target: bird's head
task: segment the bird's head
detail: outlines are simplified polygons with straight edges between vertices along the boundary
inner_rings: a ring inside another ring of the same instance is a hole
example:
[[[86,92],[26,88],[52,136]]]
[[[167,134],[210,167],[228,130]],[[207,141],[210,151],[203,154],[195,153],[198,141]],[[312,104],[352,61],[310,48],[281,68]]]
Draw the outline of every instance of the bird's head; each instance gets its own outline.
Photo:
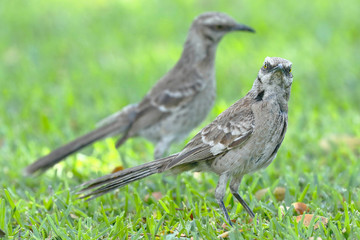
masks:
[[[230,32],[235,31],[242,31],[255,32],[255,30],[248,26],[241,24],[237,22],[232,18],[226,14],[218,12],[208,12],[198,16],[193,22],[191,29],[195,31],[206,41],[210,43],[218,43],[224,35]]]
[[[266,57],[263,65],[259,71],[257,79],[254,84],[254,89],[255,87],[256,92],[261,93],[266,96],[275,95],[284,97],[287,102],[290,95],[291,86],[293,81],[292,68],[292,63],[285,59],[277,57]]]

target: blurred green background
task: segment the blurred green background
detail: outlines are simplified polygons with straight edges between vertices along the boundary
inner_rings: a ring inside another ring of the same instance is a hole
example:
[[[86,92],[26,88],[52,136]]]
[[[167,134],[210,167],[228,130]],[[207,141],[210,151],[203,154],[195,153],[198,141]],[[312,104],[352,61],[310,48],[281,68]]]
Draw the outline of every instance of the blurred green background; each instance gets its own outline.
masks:
[[[142,139],[129,140],[118,152],[113,147],[114,140],[104,141],[69,159],[64,163],[40,177],[29,179],[22,177],[22,168],[51,149],[93,128],[98,121],[128,104],[140,101],[152,85],[173,66],[179,57],[191,22],[197,15],[206,11],[219,11],[227,13],[239,21],[256,29],[256,34],[234,33],[225,36],[218,48],[216,61],[217,95],[216,105],[202,126],[208,123],[250,89],[265,56],[278,56],[292,61],[294,80],[289,109],[289,126],[287,135],[276,160],[268,169],[245,179],[241,187],[245,194],[253,194],[257,189],[273,186],[274,182],[287,188],[288,202],[295,201],[306,185],[310,184],[309,192],[313,191],[319,194],[318,198],[308,194],[304,200],[313,203],[312,210],[323,209],[322,214],[331,219],[339,211],[338,202],[341,197],[354,204],[354,210],[358,210],[360,204],[359,195],[360,97],[360,19],[360,8],[358,0],[334,1],[264,1],[194,1],[96,0],[92,1],[46,0],[1,0],[0,6],[0,180],[3,188],[10,192],[15,204],[20,202],[23,209],[17,221],[12,218],[9,200],[1,189],[0,206],[5,207],[0,218],[0,227],[10,236],[22,230],[22,234],[29,234],[27,217],[32,215],[49,196],[48,186],[62,190],[99,175],[106,174],[124,161],[132,166],[152,159],[153,146]],[[232,199],[226,202],[231,205],[233,218],[246,216]],[[201,175],[212,189],[216,186],[216,176]],[[171,153],[180,150],[185,143],[172,147]],[[260,182],[251,189],[247,187],[256,179]],[[200,183],[197,192],[208,191]],[[47,214],[56,214],[56,210],[51,208]],[[82,202],[74,203],[77,208],[82,208]],[[163,195],[169,189],[171,185],[163,189]],[[85,215],[91,214],[85,209],[81,209]],[[44,232],[51,235],[51,227]],[[159,176],[156,184],[162,185]],[[91,227],[97,226],[94,219]],[[354,221],[360,219],[353,214]],[[200,130],[201,126],[189,136]],[[222,222],[218,214],[217,221]],[[272,202],[271,198],[264,203]]]

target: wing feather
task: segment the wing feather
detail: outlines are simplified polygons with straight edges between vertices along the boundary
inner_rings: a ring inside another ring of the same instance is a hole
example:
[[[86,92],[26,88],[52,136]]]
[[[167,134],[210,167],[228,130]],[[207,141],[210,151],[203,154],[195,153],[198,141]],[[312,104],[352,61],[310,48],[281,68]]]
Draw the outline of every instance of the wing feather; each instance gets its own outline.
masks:
[[[135,118],[131,126],[123,138],[118,141],[121,141],[135,134],[142,129],[145,129],[151,126],[172,114],[190,102],[205,88],[206,82],[202,76],[194,68],[180,73],[175,74],[174,72],[171,74],[169,73],[156,84],[138,105]],[[188,76],[188,78],[184,80],[184,76]]]
[[[166,169],[169,169],[173,167],[188,163],[211,159],[215,158],[215,157],[228,151],[233,148],[240,147],[250,138],[253,132],[255,122],[253,113],[251,109],[246,107],[249,104],[245,104],[246,99],[237,102],[220,115],[211,123],[202,129],[185,147],[182,152],[167,165]]]

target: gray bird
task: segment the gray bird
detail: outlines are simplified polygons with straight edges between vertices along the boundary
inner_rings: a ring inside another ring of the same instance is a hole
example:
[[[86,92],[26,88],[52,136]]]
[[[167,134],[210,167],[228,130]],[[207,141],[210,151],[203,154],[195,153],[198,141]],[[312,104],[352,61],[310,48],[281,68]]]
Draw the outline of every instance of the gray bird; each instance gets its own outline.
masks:
[[[195,127],[201,123],[213,106],[216,93],[215,70],[215,55],[218,44],[225,34],[235,31],[244,31],[255,32],[252,28],[238,23],[232,18],[224,13],[214,12],[208,12],[198,16],[191,25],[181,58],[171,70],[157,82],[140,103],[129,105],[118,112],[103,120],[98,128],[54,150],[27,167],[24,172],[28,175],[40,170],[45,170],[51,167],[69,155],[100,139],[118,134],[123,136],[116,143],[117,148],[129,138],[139,136],[144,137],[156,145],[154,153],[155,159],[162,158],[172,143],[183,140]]]
[[[82,198],[90,197],[94,198],[138,180],[156,173],[168,172],[173,174],[177,174],[188,170],[213,172],[219,175],[219,180],[215,192],[215,197],[227,221],[232,225],[223,201],[225,195],[227,183],[230,179],[230,191],[242,205],[251,217],[256,216],[239,194],[238,189],[244,175],[268,166],[275,157],[286,133],[288,120],[288,104],[293,77],[291,72],[292,62],[276,57],[266,57],[251,90],[246,95],[222,113],[211,123],[202,129],[185,147],[182,151],[176,154],[115,173],[82,184],[79,194],[83,194]]]

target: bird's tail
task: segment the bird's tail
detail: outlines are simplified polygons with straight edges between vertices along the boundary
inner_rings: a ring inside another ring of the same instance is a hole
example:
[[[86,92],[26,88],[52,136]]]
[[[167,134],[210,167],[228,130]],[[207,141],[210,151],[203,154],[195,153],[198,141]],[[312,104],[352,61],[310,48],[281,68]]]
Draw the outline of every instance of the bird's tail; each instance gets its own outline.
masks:
[[[28,166],[24,170],[24,175],[30,175],[40,170],[44,171],[49,168],[56,164],[66,157],[79,150],[93,143],[98,140],[112,135],[121,133],[126,132],[131,124],[132,116],[132,112],[130,108],[126,107],[121,111],[113,115],[109,118],[104,121],[101,126],[90,132],[60,147],[54,150],[47,155],[40,158],[35,162]],[[133,108],[133,106],[130,107]]]
[[[130,183],[144,178],[154,174],[162,172],[164,168],[177,154],[171,156],[140,165],[132,168],[127,169],[111,174],[86,182],[79,186],[80,190],[76,193],[81,195],[80,199],[81,198],[86,198],[91,197],[89,200],[100,196],[108,192],[124,186]]]

